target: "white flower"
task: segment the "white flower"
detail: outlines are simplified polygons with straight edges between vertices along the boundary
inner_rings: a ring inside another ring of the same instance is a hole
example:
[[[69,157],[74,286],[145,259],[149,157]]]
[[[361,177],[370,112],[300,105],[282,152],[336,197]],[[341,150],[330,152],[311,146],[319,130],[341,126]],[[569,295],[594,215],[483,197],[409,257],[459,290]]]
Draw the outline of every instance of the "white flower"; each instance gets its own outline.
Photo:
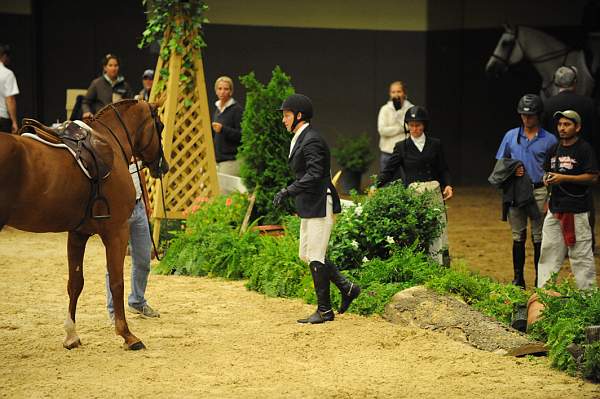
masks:
[[[362,263],[365,263],[369,261],[369,260],[365,255],[362,260]]]
[[[352,245],[354,249],[358,249],[359,245],[357,241],[356,240],[352,240],[351,245]]]
[[[389,244],[394,244],[395,242],[394,238],[390,236],[388,236],[387,235],[386,240]]]
[[[356,216],[360,216],[361,215],[363,210],[361,205],[359,205],[355,207],[354,212]]]

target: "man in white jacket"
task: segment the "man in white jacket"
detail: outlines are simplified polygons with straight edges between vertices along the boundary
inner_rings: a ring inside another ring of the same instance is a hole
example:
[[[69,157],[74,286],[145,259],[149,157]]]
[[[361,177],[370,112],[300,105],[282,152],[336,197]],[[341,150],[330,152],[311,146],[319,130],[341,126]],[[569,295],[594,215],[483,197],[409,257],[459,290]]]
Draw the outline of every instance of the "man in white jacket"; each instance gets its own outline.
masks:
[[[406,135],[404,128],[404,117],[407,110],[414,105],[407,99],[405,87],[404,83],[400,81],[395,81],[390,84],[389,93],[390,100],[381,107],[378,117],[378,130],[380,137],[379,146],[381,151],[380,166],[380,170],[383,170],[388,160],[391,156],[396,143],[405,139]]]

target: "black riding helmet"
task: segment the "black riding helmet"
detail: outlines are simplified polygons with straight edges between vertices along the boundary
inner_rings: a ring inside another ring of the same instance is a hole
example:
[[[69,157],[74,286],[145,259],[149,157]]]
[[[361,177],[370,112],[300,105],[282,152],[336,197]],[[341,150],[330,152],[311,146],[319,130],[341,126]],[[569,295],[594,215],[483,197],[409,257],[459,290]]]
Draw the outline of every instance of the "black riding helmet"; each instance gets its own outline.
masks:
[[[429,121],[429,116],[427,111],[424,107],[418,106],[413,106],[408,109],[405,115],[404,121],[404,125],[405,133],[409,131],[407,127],[408,123],[416,121],[422,122],[426,128]]]
[[[519,100],[517,108],[517,113],[527,115],[540,115],[543,111],[543,103],[541,99],[538,95],[532,94],[526,94]]]
[[[293,112],[294,116],[294,121],[292,125],[292,130],[296,127],[300,121],[310,121],[313,115],[313,109],[311,100],[307,96],[300,94],[292,94],[284,100],[280,108],[277,109],[277,111],[289,111]],[[301,113],[301,118],[299,121],[297,118],[298,113]]]
[[[414,106],[410,108],[406,111],[405,118],[405,122],[407,123],[413,121],[429,122],[429,118],[427,110],[423,107],[419,106]]]

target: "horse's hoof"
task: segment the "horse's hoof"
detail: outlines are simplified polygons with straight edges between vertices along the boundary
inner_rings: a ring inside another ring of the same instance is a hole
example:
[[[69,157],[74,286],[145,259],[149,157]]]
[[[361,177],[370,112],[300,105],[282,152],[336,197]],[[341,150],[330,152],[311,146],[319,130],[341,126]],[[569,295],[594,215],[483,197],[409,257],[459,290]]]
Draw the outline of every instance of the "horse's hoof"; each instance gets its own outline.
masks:
[[[78,347],[81,346],[81,342],[79,338],[71,342],[66,342],[68,341],[63,342],[63,347],[66,349],[70,350]]]
[[[128,349],[131,350],[137,350],[146,349],[146,348],[142,341],[139,341],[135,343],[131,345],[130,345]]]

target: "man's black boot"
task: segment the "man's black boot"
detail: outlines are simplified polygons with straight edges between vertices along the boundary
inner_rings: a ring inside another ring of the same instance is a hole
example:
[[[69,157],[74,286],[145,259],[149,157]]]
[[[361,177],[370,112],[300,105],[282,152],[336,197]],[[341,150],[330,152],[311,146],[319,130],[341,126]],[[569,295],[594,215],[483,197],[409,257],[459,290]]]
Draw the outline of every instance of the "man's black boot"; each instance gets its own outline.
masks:
[[[335,265],[328,261],[326,261],[326,266],[329,272],[329,277],[331,281],[335,284],[340,291],[341,295],[341,303],[338,312],[340,314],[344,313],[348,308],[353,300],[358,297],[361,291],[360,287],[347,279],[344,275],[341,274]]]
[[[512,282],[513,285],[519,286],[525,289],[524,273],[525,253],[525,242],[513,241],[513,246],[512,253],[513,257],[514,279]]]
[[[537,287],[538,277],[538,265],[541,254],[541,242],[535,243],[535,241],[533,245],[534,247],[534,258],[535,278],[535,287]]]
[[[297,320],[300,323],[304,323],[317,324],[334,320],[334,313],[331,306],[330,295],[330,290],[329,273],[326,266],[322,263],[317,261],[313,261],[309,265],[317,298],[317,310],[311,315],[305,318]]]

